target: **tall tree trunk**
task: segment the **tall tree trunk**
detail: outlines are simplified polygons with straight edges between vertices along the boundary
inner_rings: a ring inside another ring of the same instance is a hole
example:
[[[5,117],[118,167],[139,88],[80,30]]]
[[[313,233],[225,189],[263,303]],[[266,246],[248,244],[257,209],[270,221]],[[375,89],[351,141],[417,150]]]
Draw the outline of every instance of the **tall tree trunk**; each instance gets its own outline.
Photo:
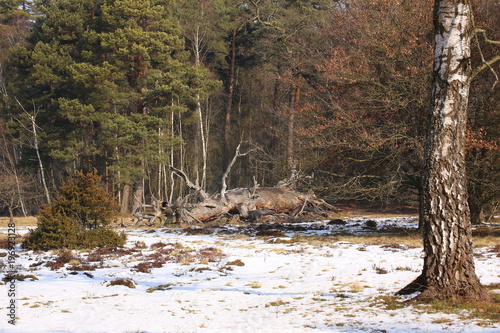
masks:
[[[424,177],[424,249],[425,255],[422,276],[399,292],[403,294],[419,290],[423,291],[420,297],[426,299],[460,297],[471,299],[482,300],[488,297],[475,272],[473,253],[470,214],[467,199],[467,186],[465,172],[465,136],[471,68],[470,61],[470,45],[472,33],[471,10],[469,0],[436,0],[434,12],[435,36],[434,78],[428,131],[426,143]]]
[[[172,203],[174,194],[175,184],[174,176],[173,172],[170,172],[170,180],[171,180],[170,184],[171,184],[169,196],[169,202]],[[172,112],[171,115],[171,135],[172,141],[173,141],[175,137],[174,116],[174,112]],[[172,146],[170,149],[170,159],[169,164],[170,162],[170,167],[174,167],[174,149]],[[172,105],[173,107],[173,102]]]
[[[200,96],[197,92],[195,95],[196,105],[196,111],[199,119],[198,124],[199,130],[197,133],[201,142],[202,169],[201,181],[200,183],[202,189],[205,189],[206,184],[207,164],[207,146],[206,142],[204,122]],[[198,26],[195,31],[193,41],[193,49],[195,61],[194,66],[198,68],[201,64],[201,50],[200,43],[201,45],[200,34],[199,29],[201,28]],[[198,162],[195,165],[196,171],[198,168]]]
[[[294,85],[293,88],[293,93],[290,99],[289,113],[288,126],[288,131],[287,154],[287,164],[288,170],[292,173],[294,168],[295,160],[294,147],[295,135],[294,137],[295,127],[295,116],[296,108],[300,100],[300,88]]]
[[[196,109],[198,114],[199,120],[198,127],[199,125],[199,130],[198,134],[201,140],[202,168],[201,181],[200,183],[202,188],[205,189],[206,185],[207,167],[207,148],[204,125],[203,116],[199,94],[195,94],[196,102]]]
[[[279,139],[278,134],[279,130],[278,129],[279,125],[281,102],[280,103],[282,84],[281,67],[282,66],[278,65],[276,71],[276,76],[274,84],[273,101],[273,113],[269,123],[270,129],[270,137],[271,135],[269,146],[269,150],[272,155],[275,155],[275,153],[278,148]]]
[[[33,135],[34,139],[34,147],[36,152],[40,170],[39,170],[47,202],[47,203],[51,204],[51,199],[46,181],[44,168],[40,154],[39,149],[38,143],[37,126],[35,120],[35,116],[30,116],[32,124]]]
[[[135,186],[134,194],[134,198],[132,206],[132,212],[136,212],[136,211],[140,205],[140,203],[144,203],[144,179],[139,179],[141,180],[138,180]]]
[[[131,190],[132,188],[130,184],[125,184],[123,188],[121,204],[121,210],[120,208],[121,213],[125,213],[129,212],[129,207]]]
[[[236,55],[236,41],[237,29],[233,29],[231,37],[231,44],[229,62],[229,72],[227,88],[227,97],[225,111],[224,139],[223,146],[223,164],[222,169],[224,173],[229,163],[230,157],[230,144],[231,118],[232,104],[234,96],[235,81]]]

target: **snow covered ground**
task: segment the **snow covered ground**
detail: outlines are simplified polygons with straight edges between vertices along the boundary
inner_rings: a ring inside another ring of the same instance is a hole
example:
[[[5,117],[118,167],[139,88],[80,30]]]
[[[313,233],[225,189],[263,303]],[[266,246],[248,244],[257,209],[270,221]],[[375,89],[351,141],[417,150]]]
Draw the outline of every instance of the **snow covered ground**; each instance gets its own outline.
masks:
[[[64,253],[18,251],[19,273],[36,277],[16,282],[16,326],[7,323],[8,284],[0,286],[0,332],[234,332],[500,332],[500,323],[486,322],[480,319],[468,319],[466,314],[429,313],[420,307],[385,307],[384,300],[419,275],[422,264],[422,249],[391,244],[383,245],[363,245],[340,241],[330,243],[290,242],[290,237],[296,234],[325,234],[374,232],[361,221],[342,225],[327,226],[325,221],[284,230],[285,237],[258,237],[220,233],[207,235],[201,234],[188,235],[180,230],[169,229],[151,230],[129,230],[126,251],[73,251],[71,259]],[[500,283],[500,257],[488,248],[478,248],[475,268],[483,284]],[[375,219],[379,232],[385,225],[415,227],[414,219]],[[133,283],[128,286],[115,284],[121,282]]]

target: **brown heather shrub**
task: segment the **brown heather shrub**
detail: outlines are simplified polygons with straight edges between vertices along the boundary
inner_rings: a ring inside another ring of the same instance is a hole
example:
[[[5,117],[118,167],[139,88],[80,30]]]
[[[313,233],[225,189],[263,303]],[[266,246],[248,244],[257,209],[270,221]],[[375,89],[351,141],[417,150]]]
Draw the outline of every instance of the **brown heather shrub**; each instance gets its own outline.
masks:
[[[201,261],[216,262],[220,261],[223,258],[227,256],[219,249],[214,247],[206,247],[208,248],[203,248],[199,250],[197,256]]]
[[[168,245],[168,244],[162,242],[158,242],[156,243],[155,243],[151,245],[151,249],[155,249],[162,248]]]
[[[9,242],[7,237],[3,238],[0,238],[0,249],[8,249],[9,247]]]
[[[129,288],[136,288],[135,283],[130,279],[119,278],[109,282],[109,286],[115,286],[120,285],[125,286]]]
[[[101,254],[95,252],[88,254],[87,260],[90,262],[103,262],[104,258],[105,259]]]
[[[77,271],[93,271],[102,266],[100,266],[95,264],[91,264],[87,262],[82,262],[77,264],[69,266],[68,269],[68,270]]]
[[[154,268],[161,268],[165,262],[166,261],[162,261],[158,260],[157,261],[147,262],[142,262],[135,266],[134,269],[135,271],[145,273],[151,273],[151,269]]]
[[[237,260],[227,262],[226,265],[229,266],[245,266],[244,262],[243,262],[239,259],[235,259]]]
[[[151,267],[150,263],[146,262],[142,262],[134,266],[134,271],[140,272],[143,273],[151,273]]]
[[[61,250],[55,259],[52,261],[47,262],[45,266],[50,268],[52,270],[56,270],[63,267],[66,264],[75,259],[75,258],[72,252],[68,250]]]

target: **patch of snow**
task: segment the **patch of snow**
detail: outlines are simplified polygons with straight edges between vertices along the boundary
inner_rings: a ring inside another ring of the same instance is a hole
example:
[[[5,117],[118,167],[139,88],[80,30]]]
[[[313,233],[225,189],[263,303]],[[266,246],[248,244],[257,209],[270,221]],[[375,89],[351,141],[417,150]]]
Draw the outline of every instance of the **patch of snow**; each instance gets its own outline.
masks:
[[[18,320],[15,326],[6,323],[7,285],[0,286],[0,332],[10,333],[73,332],[284,332],[500,332],[500,324],[482,325],[474,320],[465,321],[452,314],[427,313],[421,309],[409,306],[394,310],[384,309],[383,298],[394,293],[419,275],[423,261],[423,249],[398,246],[360,245],[342,241],[319,245],[295,242],[279,242],[299,234],[334,235],[341,232],[368,233],[375,231],[365,228],[366,220],[358,218],[346,219],[345,226],[327,225],[328,221],[297,224],[293,226],[304,226],[306,230],[286,231],[287,237],[276,237],[272,243],[269,238],[235,237],[224,235],[187,235],[179,230],[162,229],[151,232],[143,230],[129,230],[126,247],[135,251],[128,255],[103,257],[103,267],[92,271],[72,271],[68,266],[52,271],[45,264],[55,258],[54,254],[20,251],[16,262],[23,267],[23,274],[34,274],[39,280],[16,282]],[[142,273],[133,268],[158,250],[150,246],[159,242],[196,251],[209,248],[219,249],[227,257],[211,262],[167,262],[161,267],[151,269],[151,273]],[[497,256],[486,248],[477,248],[476,270],[482,282],[488,284],[500,282],[500,263]],[[387,228],[417,228],[419,218],[375,218],[377,233]],[[132,279],[136,287],[109,286],[109,282],[118,278]],[[85,258],[90,253],[74,251],[75,255]],[[227,265],[238,260],[245,266]],[[400,297],[401,302],[409,298]]]

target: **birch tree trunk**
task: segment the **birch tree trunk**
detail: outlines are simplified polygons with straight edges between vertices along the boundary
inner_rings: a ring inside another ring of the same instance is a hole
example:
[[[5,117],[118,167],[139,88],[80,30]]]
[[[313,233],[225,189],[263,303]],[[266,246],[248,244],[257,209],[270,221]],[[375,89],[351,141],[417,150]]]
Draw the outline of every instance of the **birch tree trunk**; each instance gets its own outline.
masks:
[[[45,177],[45,172],[39,150],[37,132],[37,127],[34,116],[30,116],[30,117],[32,124],[33,138],[33,143],[36,153],[39,165],[40,170],[40,174],[47,202],[47,203],[51,204],[51,199],[47,184]]]
[[[231,38],[231,43],[229,61],[229,75],[227,89],[227,97],[225,109],[225,116],[223,146],[223,171],[225,171],[230,161],[230,143],[231,121],[232,104],[234,95],[235,81],[236,55],[236,43],[237,27],[232,31]]]
[[[400,294],[410,293],[418,290],[422,291],[420,298],[426,299],[460,297],[470,299],[483,300],[488,298],[486,291],[481,285],[474,266],[470,215],[467,198],[467,188],[465,172],[465,137],[471,69],[470,58],[470,46],[472,34],[471,8],[468,0],[436,0],[434,12],[435,40],[434,74],[425,157],[426,161],[424,179],[424,250],[425,254],[423,270],[420,277],[402,290]]]
[[[196,104],[196,111],[198,115],[199,120],[198,127],[199,125],[199,130],[198,134],[201,140],[202,166],[201,187],[204,189],[206,185],[207,163],[207,147],[205,133],[204,123],[204,119],[202,111],[201,104],[200,94],[196,92],[195,96]],[[193,38],[193,49],[195,60],[195,67],[199,67],[201,64],[201,46],[200,33],[199,31],[201,27],[197,26]],[[196,163],[196,169],[198,166]]]

